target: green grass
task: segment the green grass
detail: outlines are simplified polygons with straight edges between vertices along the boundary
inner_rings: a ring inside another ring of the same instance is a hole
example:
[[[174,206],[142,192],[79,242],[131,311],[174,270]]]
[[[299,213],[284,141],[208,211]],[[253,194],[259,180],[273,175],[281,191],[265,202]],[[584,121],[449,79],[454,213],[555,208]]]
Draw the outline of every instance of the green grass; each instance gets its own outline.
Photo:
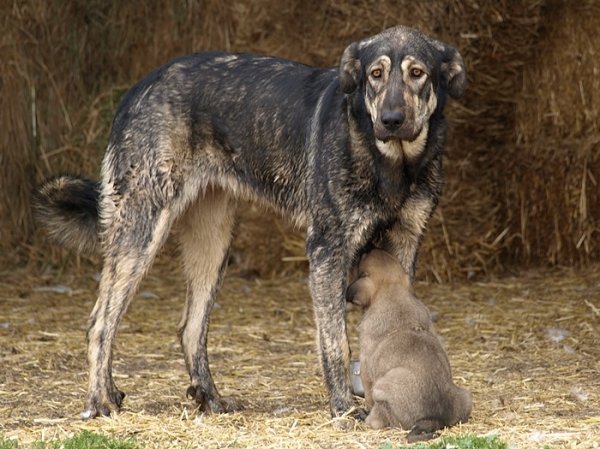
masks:
[[[117,439],[94,433],[85,430],[76,434],[72,437],[68,438],[42,442],[42,441],[35,442],[30,449],[141,449],[145,446],[138,442],[135,438],[131,437],[126,439]],[[16,441],[7,439],[0,435],[0,449],[19,449],[20,447]]]
[[[3,438],[5,437],[1,435],[0,436],[0,449],[14,449],[18,448],[18,443],[15,441]]]
[[[141,449],[146,446],[132,437],[124,439],[105,436],[84,430],[74,435],[73,437],[43,442],[39,441],[34,443],[30,449]],[[496,435],[481,437],[473,435],[467,435],[458,437],[444,437],[429,443],[423,443],[410,447],[410,449],[509,449],[509,444],[499,441]],[[20,449],[18,442],[6,438],[0,434],[0,449]],[[407,446],[395,446],[390,443],[385,443],[377,449],[407,449]]]
[[[496,435],[481,437],[473,435],[465,435],[467,436],[453,437],[443,437],[430,443],[423,443],[412,446],[410,446],[410,449],[508,449],[508,444],[498,440]],[[392,444],[387,443],[379,447],[379,449],[396,449]],[[402,446],[397,449],[404,449],[409,448],[406,446]]]

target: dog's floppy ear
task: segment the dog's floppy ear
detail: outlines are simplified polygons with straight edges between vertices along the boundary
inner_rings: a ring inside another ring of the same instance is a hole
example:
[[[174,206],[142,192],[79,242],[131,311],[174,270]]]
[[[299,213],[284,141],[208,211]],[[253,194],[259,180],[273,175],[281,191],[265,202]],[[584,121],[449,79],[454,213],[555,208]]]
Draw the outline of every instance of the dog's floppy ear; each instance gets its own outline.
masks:
[[[451,97],[455,99],[461,98],[465,91],[467,82],[466,71],[465,65],[462,57],[456,48],[434,39],[430,39],[431,43],[440,51],[442,58],[440,70],[442,87],[446,90]]]
[[[347,302],[350,302],[355,305],[360,306],[367,307],[370,305],[374,288],[373,282],[367,274],[364,273],[347,288],[346,297]]]
[[[339,81],[342,91],[346,94],[350,94],[356,90],[360,81],[361,66],[359,56],[359,42],[354,42],[346,48],[342,56],[339,69]]]

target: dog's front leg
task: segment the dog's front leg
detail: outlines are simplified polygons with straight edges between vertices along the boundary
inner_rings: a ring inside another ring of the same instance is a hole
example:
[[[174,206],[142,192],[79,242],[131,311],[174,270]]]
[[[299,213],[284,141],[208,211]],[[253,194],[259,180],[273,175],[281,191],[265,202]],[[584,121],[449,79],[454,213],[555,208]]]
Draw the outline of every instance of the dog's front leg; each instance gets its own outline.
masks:
[[[428,220],[435,207],[434,203],[430,198],[415,197],[407,200],[402,210],[400,218],[386,233],[383,242],[383,248],[397,257],[404,269],[409,275],[412,281],[415,275],[418,252],[424,231]]]
[[[331,412],[333,417],[339,417],[352,408],[354,404],[351,388],[349,369],[350,353],[347,335],[345,308],[345,300],[346,278],[345,266],[339,257],[335,257],[324,248],[311,248],[309,243],[308,252],[310,264],[310,286],[314,307],[317,330],[317,341],[322,369],[329,395]]]
[[[383,248],[396,256],[412,280],[414,280],[418,253],[422,238],[429,219],[433,213],[438,203],[442,188],[442,175],[441,160],[434,160],[429,166],[424,169],[416,183],[412,186],[408,197],[405,202],[395,223],[386,233],[383,240]]]

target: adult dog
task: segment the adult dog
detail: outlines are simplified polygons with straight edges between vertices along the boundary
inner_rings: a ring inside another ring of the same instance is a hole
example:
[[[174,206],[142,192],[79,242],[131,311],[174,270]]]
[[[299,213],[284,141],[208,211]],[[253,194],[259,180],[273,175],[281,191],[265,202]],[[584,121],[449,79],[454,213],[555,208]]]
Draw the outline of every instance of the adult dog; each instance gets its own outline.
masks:
[[[370,411],[365,423],[375,428],[399,426],[410,431],[407,437],[409,443],[437,437],[437,430],[469,420],[472,409],[472,397],[468,390],[456,386],[453,381],[449,360],[436,334],[428,310],[415,296],[410,278],[396,258],[381,250],[372,250],[360,261],[357,272],[359,277],[347,289],[347,300],[364,308],[364,314],[359,325],[360,369],[366,404]]]
[[[396,27],[347,46],[338,68],[315,68],[273,57],[207,52],[178,58],[147,75],[124,95],[114,120],[99,183],[73,176],[50,180],[39,189],[35,211],[53,240],[85,252],[101,252],[104,262],[98,299],[90,317],[88,336],[89,384],[85,419],[119,410],[124,394],[116,388],[111,372],[112,347],[117,327],[141,279],[174,225],[179,229],[188,291],[178,332],[191,382],[187,392],[204,410],[219,413],[239,409],[237,401],[219,396],[210,372],[206,348],[209,312],[218,293],[227,262],[238,198],[257,200],[307,228],[306,248],[310,266],[310,289],[315,311],[320,358],[329,394],[332,414],[337,416],[353,407],[348,368],[349,354],[345,318],[345,296],[348,270],[368,241],[380,240],[413,277],[421,236],[441,193],[443,150],[446,130],[443,109],[448,95],[457,99],[465,91],[466,75],[462,58],[456,49],[407,27]]]

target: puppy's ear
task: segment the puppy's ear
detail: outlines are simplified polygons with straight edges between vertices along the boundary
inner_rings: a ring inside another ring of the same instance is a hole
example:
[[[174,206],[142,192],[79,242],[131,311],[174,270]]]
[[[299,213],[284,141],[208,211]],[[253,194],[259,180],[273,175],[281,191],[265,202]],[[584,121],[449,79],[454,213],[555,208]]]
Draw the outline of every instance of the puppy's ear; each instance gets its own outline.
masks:
[[[358,306],[367,307],[370,305],[374,289],[374,285],[371,279],[365,274],[363,274],[347,288],[346,296],[347,302],[351,302],[353,304]]]
[[[361,67],[359,56],[359,42],[354,42],[345,49],[340,62],[339,73],[339,81],[342,91],[346,94],[350,94],[354,92],[358,86],[360,81]]]
[[[442,86],[452,98],[456,99],[461,98],[465,91],[467,82],[466,69],[463,59],[457,49],[440,41],[434,39],[430,39],[433,46],[440,52],[442,59],[440,69]]]

